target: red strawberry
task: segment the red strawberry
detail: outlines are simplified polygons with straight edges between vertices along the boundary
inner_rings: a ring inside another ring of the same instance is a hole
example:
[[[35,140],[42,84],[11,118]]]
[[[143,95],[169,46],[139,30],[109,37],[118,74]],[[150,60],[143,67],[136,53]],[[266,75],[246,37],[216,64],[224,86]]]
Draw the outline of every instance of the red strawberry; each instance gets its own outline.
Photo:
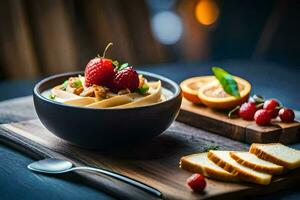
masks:
[[[278,114],[279,110],[278,108],[280,105],[278,101],[274,99],[270,99],[266,101],[265,100],[263,107],[263,109],[268,110],[268,111],[270,114],[272,118],[276,118]]]
[[[239,116],[245,120],[252,120],[254,119],[254,115],[257,109],[255,104],[251,102],[247,102],[242,104],[239,110]]]
[[[94,84],[104,86],[109,86],[112,79],[115,73],[114,71],[114,67],[111,60],[109,59],[103,58],[99,58],[97,57],[93,59],[89,61],[90,62],[86,65],[85,74],[85,86],[90,86]]]
[[[271,120],[271,116],[269,112],[268,111],[268,110],[261,109],[257,111],[256,112],[254,116],[254,117],[256,124],[263,126],[270,125]]]
[[[187,184],[193,191],[197,192],[201,192],[205,189],[206,185],[206,182],[204,177],[200,174],[193,174],[192,176],[187,179]]]
[[[138,74],[132,67],[129,67],[117,72],[114,77],[113,80],[113,87],[115,90],[119,90],[128,89],[132,92],[138,88],[139,84],[139,79]]]
[[[282,122],[293,122],[295,117],[295,114],[293,110],[286,108],[281,108],[279,112],[279,116]]]

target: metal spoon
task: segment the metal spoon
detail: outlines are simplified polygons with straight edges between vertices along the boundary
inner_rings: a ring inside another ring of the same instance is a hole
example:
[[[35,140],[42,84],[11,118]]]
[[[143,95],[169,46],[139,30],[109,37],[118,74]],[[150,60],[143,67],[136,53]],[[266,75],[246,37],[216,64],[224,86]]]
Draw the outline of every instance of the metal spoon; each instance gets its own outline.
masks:
[[[125,182],[132,185],[137,187],[145,191],[153,194],[159,197],[163,196],[162,195],[160,191],[152,187],[138,181],[125,176],[114,172],[103,169],[97,168],[88,167],[84,166],[80,167],[73,167],[73,165],[71,162],[59,159],[53,158],[48,158],[50,159],[46,159],[34,162],[28,165],[27,168],[33,171],[40,172],[40,173],[57,174],[69,172],[75,170],[82,170],[98,172]]]

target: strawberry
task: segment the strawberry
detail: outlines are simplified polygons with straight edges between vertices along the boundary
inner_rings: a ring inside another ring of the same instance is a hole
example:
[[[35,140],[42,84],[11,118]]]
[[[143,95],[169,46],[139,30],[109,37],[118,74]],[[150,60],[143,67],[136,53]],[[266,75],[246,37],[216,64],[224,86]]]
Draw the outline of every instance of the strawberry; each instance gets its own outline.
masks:
[[[132,92],[136,90],[138,88],[139,84],[139,80],[138,73],[131,67],[126,67],[126,68],[121,70],[116,73],[113,79],[113,82],[112,86],[114,90],[119,90],[128,89]]]
[[[187,184],[193,191],[197,192],[201,192],[205,189],[206,185],[206,182],[204,177],[200,174],[193,174],[192,176],[187,179]]]
[[[96,58],[93,59],[89,61],[90,62],[86,65],[85,74],[85,86],[90,86],[94,84],[104,86],[109,86],[110,83],[115,73],[114,68],[114,67],[111,60],[109,59],[96,57]]]
[[[265,100],[263,107],[263,109],[268,110],[268,111],[270,114],[272,118],[276,118],[278,114],[279,110],[278,107],[280,107],[280,105],[278,101],[274,99],[270,99],[266,101]]]
[[[291,109],[285,108],[281,108],[279,112],[279,116],[282,122],[293,122],[295,117],[295,114],[293,110]]]
[[[262,109],[261,109],[257,111],[256,112],[254,116],[254,117],[256,124],[263,126],[270,125],[271,120],[271,116],[268,110]]]
[[[251,102],[247,102],[242,104],[239,110],[239,116],[245,120],[252,120],[254,119],[254,115],[257,109],[255,104]]]

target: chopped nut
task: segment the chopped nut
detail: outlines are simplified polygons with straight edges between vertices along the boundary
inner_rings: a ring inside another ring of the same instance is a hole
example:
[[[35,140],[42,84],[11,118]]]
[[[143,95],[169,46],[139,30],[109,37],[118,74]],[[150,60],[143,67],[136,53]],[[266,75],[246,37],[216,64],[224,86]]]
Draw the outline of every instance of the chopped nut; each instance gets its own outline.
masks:
[[[95,95],[93,87],[89,87],[85,89],[80,95],[80,96],[89,97],[94,97]]]
[[[76,88],[74,92],[74,94],[79,95],[83,92],[84,88],[82,87],[78,87],[80,88]]]
[[[75,88],[71,87],[68,85],[66,89],[67,92],[72,93],[78,95],[82,93],[83,89],[83,87]]]
[[[94,91],[95,96],[97,99],[101,99],[106,98],[106,95],[109,90],[108,88],[102,86],[94,85],[92,87]]]
[[[75,88],[82,87],[81,79],[78,77],[70,77],[68,80],[68,85],[71,87]]]
[[[82,93],[84,89],[82,85],[81,81],[79,77],[70,77],[68,80],[66,90],[68,92],[78,95]]]

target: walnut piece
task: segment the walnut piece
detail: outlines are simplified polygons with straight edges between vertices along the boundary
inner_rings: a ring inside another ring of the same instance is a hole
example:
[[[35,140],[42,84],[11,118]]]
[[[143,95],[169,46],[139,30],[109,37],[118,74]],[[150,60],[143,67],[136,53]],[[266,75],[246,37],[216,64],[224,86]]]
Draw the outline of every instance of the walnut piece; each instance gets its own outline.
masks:
[[[93,85],[92,87],[94,91],[95,96],[97,99],[101,99],[106,98],[107,92],[108,94],[109,89],[105,87],[96,85]]]
[[[75,95],[80,95],[83,91],[84,89],[82,85],[82,84],[78,86],[78,83],[81,83],[81,81],[79,77],[70,77],[68,80],[68,84],[66,88],[66,91],[70,93],[77,94]]]
[[[80,95],[80,96],[87,97],[94,97],[95,95],[93,87],[89,87],[85,89]]]

